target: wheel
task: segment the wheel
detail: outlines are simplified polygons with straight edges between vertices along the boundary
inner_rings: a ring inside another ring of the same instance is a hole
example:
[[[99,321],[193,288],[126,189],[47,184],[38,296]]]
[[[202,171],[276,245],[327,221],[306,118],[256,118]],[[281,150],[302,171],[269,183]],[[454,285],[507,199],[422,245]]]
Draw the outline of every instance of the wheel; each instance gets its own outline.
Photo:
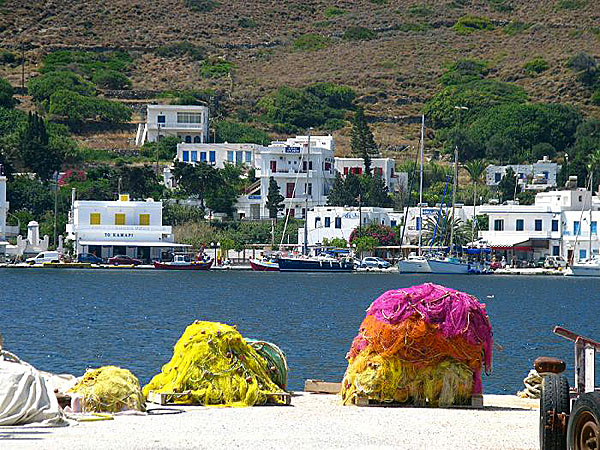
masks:
[[[540,398],[540,422],[539,429],[541,450],[566,450],[567,446],[566,434],[566,425],[569,419],[570,405],[569,387],[567,378],[565,376],[552,373],[543,377]]]
[[[597,449],[600,442],[600,392],[590,392],[580,395],[575,404],[568,425],[567,434],[568,448],[574,450],[588,450]]]
[[[378,266],[379,269],[382,269],[383,267],[380,263]]]

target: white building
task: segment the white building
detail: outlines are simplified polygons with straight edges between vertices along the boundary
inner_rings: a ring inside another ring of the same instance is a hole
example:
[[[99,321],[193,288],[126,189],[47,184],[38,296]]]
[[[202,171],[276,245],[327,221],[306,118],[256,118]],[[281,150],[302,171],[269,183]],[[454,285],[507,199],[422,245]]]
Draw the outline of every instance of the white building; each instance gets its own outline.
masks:
[[[489,186],[497,186],[509,168],[513,170],[518,179],[518,183],[521,189],[530,190],[543,190],[557,186],[557,175],[561,166],[549,160],[547,156],[542,159],[536,162],[538,163],[523,165],[507,165],[503,166],[493,165],[489,165],[486,170],[486,184]]]
[[[124,194],[116,201],[74,201],[71,220],[67,227],[68,239],[73,240],[76,253],[91,253],[103,258],[107,258],[117,255],[127,255],[147,262],[164,258],[164,253],[189,246],[174,243],[174,239],[171,226],[162,226],[162,202],[156,202],[151,199],[144,201],[130,201],[128,195]]]
[[[250,167],[257,167],[256,158],[263,146],[257,144],[245,143],[238,144],[220,143],[190,144],[182,143],[177,145],[177,154],[175,159],[180,162],[187,162],[191,163],[204,162],[218,168],[223,168],[226,163],[239,165],[244,164]]]
[[[208,141],[209,131],[209,110],[207,106],[185,105],[148,105],[146,121],[144,124],[139,124],[136,139],[136,145],[141,145],[147,142],[154,142],[163,137],[174,136],[180,138],[182,142],[189,143],[204,143]]]
[[[418,241],[419,230],[427,227],[428,222],[435,221],[440,214],[445,214],[450,215],[452,210],[451,206],[444,206],[440,211],[440,205],[436,206],[410,207],[407,212],[407,224],[405,232],[405,243],[411,243],[416,244]],[[480,214],[480,206],[475,207],[457,204],[454,209],[455,218],[464,224],[473,219],[474,215]]]
[[[511,203],[504,205],[482,205],[480,214],[487,214],[489,218],[489,229],[480,233],[480,237],[495,250],[504,254],[508,260],[513,257],[524,260],[537,259],[547,255],[562,256],[569,260],[573,257],[577,260],[588,258],[588,248],[591,235],[593,252],[597,253],[599,248],[597,233],[597,225],[600,215],[598,199],[594,198],[591,224],[589,218],[591,195],[586,189],[579,189],[538,193],[534,205],[522,205]]]
[[[389,192],[396,192],[400,190],[406,190],[408,185],[408,174],[404,173],[397,173],[395,170],[396,163],[394,159],[390,158],[373,158],[371,161],[372,174],[383,177],[385,183],[388,188]],[[335,157],[335,169],[343,176],[353,173],[358,175],[363,173],[365,169],[363,158],[347,158]]]

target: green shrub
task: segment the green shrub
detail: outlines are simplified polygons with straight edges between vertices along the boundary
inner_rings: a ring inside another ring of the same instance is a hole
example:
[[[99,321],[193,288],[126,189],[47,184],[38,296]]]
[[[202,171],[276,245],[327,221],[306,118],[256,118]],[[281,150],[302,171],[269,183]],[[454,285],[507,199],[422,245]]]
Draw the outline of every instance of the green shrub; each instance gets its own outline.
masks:
[[[251,18],[245,17],[241,17],[243,18],[238,19],[238,26],[242,28],[256,28],[257,26],[257,22]]]
[[[301,51],[314,51],[326,48],[330,43],[330,39],[327,37],[318,34],[310,33],[308,34],[304,34],[294,41],[293,46],[296,50]]]
[[[217,142],[252,143],[266,145],[270,143],[270,138],[266,132],[248,125],[230,121],[220,121],[216,123],[216,132]]]
[[[74,71],[84,76],[89,78],[97,71],[105,69],[124,73],[128,72],[133,60],[129,54],[125,52],[119,51],[105,53],[99,52],[71,51],[69,50],[60,50],[48,54],[43,58],[41,72],[46,73],[60,71]]]
[[[446,72],[442,76],[440,80],[442,84],[446,86],[462,84],[481,79],[487,75],[489,71],[487,62],[473,59],[461,59],[451,64]]]
[[[492,8],[493,9],[499,12],[511,12],[513,9],[513,7],[509,0],[488,0],[488,2]]]
[[[314,23],[314,26],[317,28],[328,28],[335,23],[331,20],[325,20],[323,21],[318,21]]]
[[[174,136],[167,136],[155,142],[145,142],[140,149],[140,155],[153,159],[157,158],[161,160],[173,160],[177,152],[177,145],[181,142],[181,138]]]
[[[324,14],[325,17],[330,18],[343,15],[347,13],[348,12],[340,8],[334,6],[330,6],[325,9]]]
[[[510,21],[508,24],[503,27],[503,31],[507,34],[511,36],[515,35],[524,31],[530,28],[532,24],[529,24],[517,21]]]
[[[220,78],[227,75],[231,72],[234,67],[234,64],[225,60],[221,58],[209,58],[201,63],[200,69],[200,73],[202,77],[207,78]]]
[[[433,11],[432,10],[430,6],[425,4],[421,4],[419,5],[414,5],[410,6],[408,10],[409,14],[414,16],[421,17],[426,17],[431,15]]]
[[[595,106],[600,106],[600,90],[597,90],[592,94],[591,99],[592,104],[597,105]]]
[[[13,98],[14,92],[12,85],[4,79],[0,78],[0,107],[9,108],[13,107],[15,103],[15,99]]]
[[[592,85],[596,82],[598,70],[596,58],[584,52],[580,52],[572,57],[567,62],[567,66],[573,70],[577,75],[577,80],[588,85]]]
[[[15,54],[9,51],[3,50],[1,51],[0,52],[0,64],[14,64],[17,60],[17,58]]]
[[[494,29],[493,25],[489,19],[485,17],[480,17],[467,15],[458,19],[452,28],[460,35],[465,35],[480,31],[490,30]]]
[[[350,40],[354,41],[359,40],[368,40],[372,39],[376,37],[376,33],[368,28],[358,26],[354,26],[347,29],[343,34],[342,38],[346,40]]]
[[[107,70],[103,69],[96,72],[92,77],[92,82],[102,89],[129,89],[131,86],[131,81],[128,77],[121,73],[113,70]]]
[[[57,90],[51,95],[49,103],[49,113],[54,116],[65,118],[70,125],[77,125],[87,121],[100,121],[112,123],[122,123],[131,120],[131,111],[124,105],[120,103],[94,97],[90,97],[66,90]]]
[[[220,4],[216,1],[212,0],[184,0],[184,4],[193,11],[202,12],[209,12],[216,8]]]
[[[179,57],[182,56],[187,55],[193,60],[199,61],[204,59],[206,55],[206,50],[202,47],[186,41],[182,41],[167,45],[162,46],[156,49],[155,53],[159,56],[167,58]]]
[[[577,10],[582,8],[586,6],[588,2],[587,0],[560,0],[558,4],[559,8],[569,10]]]
[[[95,88],[93,84],[85,80],[79,75],[75,73],[66,71],[58,71],[43,74],[33,78],[28,81],[28,92],[32,97],[34,101],[42,104],[48,100],[55,91],[60,90],[66,90],[75,92],[81,95],[95,95]]]
[[[372,3],[380,5],[387,4],[389,0],[368,0]]]
[[[527,74],[532,75],[538,74],[548,70],[549,66],[548,62],[541,56],[538,56],[525,63],[523,67]]]

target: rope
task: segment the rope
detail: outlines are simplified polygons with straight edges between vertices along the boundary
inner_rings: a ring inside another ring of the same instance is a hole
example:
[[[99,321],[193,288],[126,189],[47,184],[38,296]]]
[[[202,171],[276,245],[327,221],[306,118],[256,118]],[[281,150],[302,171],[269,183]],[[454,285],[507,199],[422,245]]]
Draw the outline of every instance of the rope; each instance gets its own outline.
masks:
[[[523,381],[525,386],[524,390],[518,392],[517,395],[522,398],[526,398],[539,399],[541,394],[541,390],[542,378],[536,370],[532,369],[524,379]]]

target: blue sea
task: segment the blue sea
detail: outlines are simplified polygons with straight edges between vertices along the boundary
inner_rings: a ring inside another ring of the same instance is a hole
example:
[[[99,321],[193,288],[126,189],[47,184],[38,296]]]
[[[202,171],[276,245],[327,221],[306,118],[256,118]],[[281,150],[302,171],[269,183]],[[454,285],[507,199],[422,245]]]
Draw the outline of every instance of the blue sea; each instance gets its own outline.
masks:
[[[384,291],[427,282],[434,282],[471,293],[487,305],[496,341],[504,350],[494,352],[493,374],[483,379],[486,393],[513,393],[522,388],[522,382],[537,356],[547,355],[566,359],[570,384],[573,377],[573,348],[571,343],[552,334],[552,328],[558,324],[600,341],[600,279],[580,279],[569,277],[410,275],[365,273],[341,274],[296,274],[225,271],[196,273],[143,270],[0,269],[0,332],[4,337],[4,347],[42,370],[80,375],[88,368],[111,364],[131,369],[144,384],[170,360],[173,346],[188,325],[197,319],[236,324],[243,335],[274,342],[287,353],[290,370],[290,389],[301,390],[306,378],[340,381],[346,368],[345,356],[370,303]]]

